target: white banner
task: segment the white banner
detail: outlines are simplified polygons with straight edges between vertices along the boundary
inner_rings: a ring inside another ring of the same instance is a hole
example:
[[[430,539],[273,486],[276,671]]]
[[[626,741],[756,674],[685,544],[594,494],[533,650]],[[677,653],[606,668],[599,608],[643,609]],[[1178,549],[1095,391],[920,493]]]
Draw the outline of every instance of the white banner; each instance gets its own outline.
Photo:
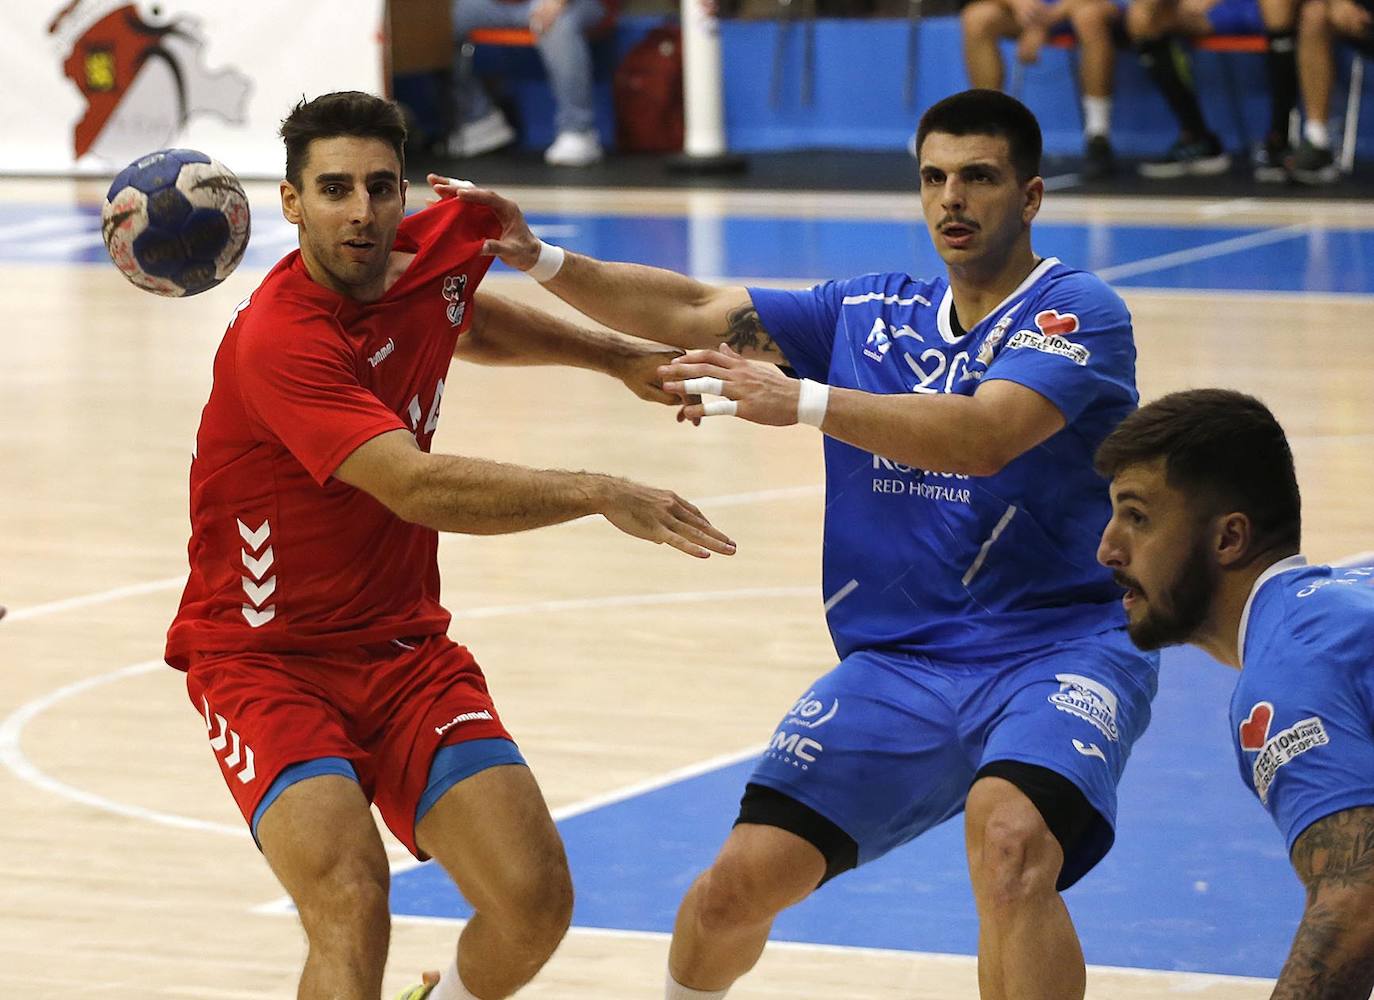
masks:
[[[202,150],[245,177],[279,178],[283,172],[284,151],[276,130],[296,101],[339,89],[384,94],[383,53],[384,0],[28,0],[0,3],[0,173],[112,175],[133,159],[155,150],[174,146]]]

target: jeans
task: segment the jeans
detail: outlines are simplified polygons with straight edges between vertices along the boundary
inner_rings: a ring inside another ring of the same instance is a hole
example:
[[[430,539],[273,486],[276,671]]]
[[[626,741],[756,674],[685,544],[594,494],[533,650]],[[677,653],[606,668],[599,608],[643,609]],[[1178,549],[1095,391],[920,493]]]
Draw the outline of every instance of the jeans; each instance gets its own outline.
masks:
[[[566,8],[543,35],[536,36],[536,45],[548,75],[556,107],[555,123],[557,132],[595,130],[591,52],[586,32],[604,17],[604,9],[600,0],[568,0]],[[527,28],[536,0],[454,0],[455,60],[460,60],[462,46],[472,31],[483,27]],[[491,112],[492,104],[484,87],[471,72],[455,65],[454,80],[454,106],[463,124],[473,122]]]

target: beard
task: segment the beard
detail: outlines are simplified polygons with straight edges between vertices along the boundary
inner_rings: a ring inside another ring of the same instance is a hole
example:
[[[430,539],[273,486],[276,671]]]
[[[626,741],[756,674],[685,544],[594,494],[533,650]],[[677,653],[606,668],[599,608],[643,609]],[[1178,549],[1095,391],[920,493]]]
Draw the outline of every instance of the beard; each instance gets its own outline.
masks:
[[[1134,622],[1128,622],[1127,631],[1133,643],[1142,650],[1151,651],[1167,646],[1183,644],[1193,638],[1210,615],[1215,598],[1218,571],[1209,556],[1205,539],[1199,539],[1172,582],[1147,601],[1144,615]]]

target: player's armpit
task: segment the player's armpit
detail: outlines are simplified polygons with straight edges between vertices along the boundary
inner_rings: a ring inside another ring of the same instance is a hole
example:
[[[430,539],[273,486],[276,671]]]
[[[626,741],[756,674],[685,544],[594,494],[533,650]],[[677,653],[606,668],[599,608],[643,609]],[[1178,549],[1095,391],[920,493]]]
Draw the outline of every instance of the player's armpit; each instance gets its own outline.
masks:
[[[1278,1000],[1367,1000],[1374,988],[1374,856],[1374,807],[1360,807],[1331,814],[1311,825],[1295,842],[1291,860],[1308,893],[1302,920],[1272,997]]]

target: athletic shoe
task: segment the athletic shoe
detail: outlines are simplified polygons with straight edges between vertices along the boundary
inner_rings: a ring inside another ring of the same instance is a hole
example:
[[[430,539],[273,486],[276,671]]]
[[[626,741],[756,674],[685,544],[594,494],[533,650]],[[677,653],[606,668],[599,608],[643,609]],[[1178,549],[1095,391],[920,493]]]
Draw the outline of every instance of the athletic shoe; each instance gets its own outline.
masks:
[[[1290,177],[1288,163],[1292,156],[1292,150],[1285,138],[1271,133],[1254,151],[1252,155],[1253,175],[1256,181],[1267,183],[1283,183],[1288,181]]]
[[[1151,179],[1170,179],[1188,176],[1209,176],[1224,173],[1231,167],[1231,156],[1222,148],[1215,134],[1209,133],[1198,139],[1179,138],[1161,159],[1140,163],[1139,170],[1141,176]]]
[[[1337,180],[1340,172],[1331,150],[1322,148],[1304,140],[1289,160],[1288,164],[1294,178],[1301,183],[1309,185],[1320,185],[1331,184]]]
[[[425,1000],[435,988],[435,984],[424,984],[412,987],[402,992],[397,998],[397,1000]]]
[[[570,131],[559,132],[551,146],[545,151],[544,158],[547,164],[558,166],[583,167],[602,160],[603,152],[596,130],[578,132]]]
[[[461,158],[477,156],[499,149],[515,141],[517,134],[499,108],[493,108],[485,116],[465,124],[450,134],[445,146],[445,153],[451,158]]]
[[[1080,173],[1083,180],[1095,181],[1109,178],[1116,174],[1116,161],[1108,137],[1101,135],[1089,137],[1086,143],[1082,167]]]

